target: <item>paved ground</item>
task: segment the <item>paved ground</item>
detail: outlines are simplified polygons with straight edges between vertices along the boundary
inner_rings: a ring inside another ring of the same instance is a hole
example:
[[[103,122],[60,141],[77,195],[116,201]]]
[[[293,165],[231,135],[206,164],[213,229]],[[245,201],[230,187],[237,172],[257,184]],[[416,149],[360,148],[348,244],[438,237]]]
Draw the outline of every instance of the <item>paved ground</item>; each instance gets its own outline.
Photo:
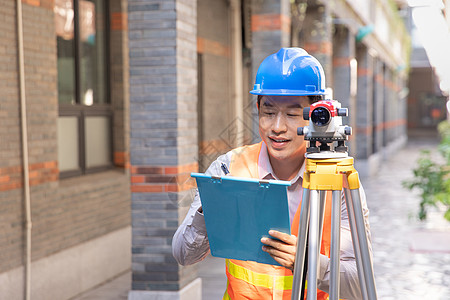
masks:
[[[402,181],[412,176],[411,170],[414,166],[421,149],[435,149],[436,144],[435,140],[423,140],[419,142],[411,142],[403,149],[394,155],[385,163],[378,176],[362,181],[367,195],[370,212],[370,217],[374,254],[374,267],[378,296],[379,300],[410,299],[450,299],[450,223],[443,220],[438,210],[431,212],[427,222],[419,222],[416,217],[420,200],[417,193],[412,193],[401,186]],[[224,263],[222,259],[209,257],[199,264],[199,273],[203,281],[203,300],[221,299],[226,285],[226,279],[224,273]],[[130,274],[128,273],[73,300],[125,300],[130,284]]]
[[[367,192],[374,253],[374,269],[379,299],[450,299],[450,223],[444,220],[441,213],[437,210],[431,211],[426,222],[417,221],[417,215],[420,199],[417,192],[413,193],[401,187],[401,181],[412,177],[411,169],[419,156],[419,149],[435,149],[435,143],[415,142],[410,142],[407,147],[396,154],[385,164],[378,176],[366,181],[364,185]]]

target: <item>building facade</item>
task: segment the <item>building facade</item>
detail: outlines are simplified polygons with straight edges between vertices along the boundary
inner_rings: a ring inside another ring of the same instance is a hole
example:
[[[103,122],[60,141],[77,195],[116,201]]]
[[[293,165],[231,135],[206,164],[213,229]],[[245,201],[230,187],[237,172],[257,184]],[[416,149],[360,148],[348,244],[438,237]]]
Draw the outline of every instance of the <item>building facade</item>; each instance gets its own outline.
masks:
[[[0,57],[1,79],[0,113],[1,117],[0,136],[0,225],[0,299],[68,299],[130,269],[131,220],[130,213],[129,149],[128,82],[128,48],[127,24],[123,16],[127,9],[125,1],[13,1],[1,0],[0,5],[1,20]]]
[[[324,67],[330,96],[349,108],[350,115],[345,121],[353,127],[353,134],[349,142],[351,154],[356,157],[356,167],[363,176],[374,174],[386,155],[406,143],[406,102],[404,90],[408,79],[409,38],[395,2],[386,0],[357,1],[281,0],[24,0],[11,1],[0,0],[1,25],[0,54],[2,73],[0,104],[1,125],[0,168],[1,227],[0,236],[0,295],[10,299],[68,299],[131,269],[133,282],[128,299],[201,299],[201,280],[197,277],[196,266],[180,267],[172,256],[171,238],[189,208],[194,186],[189,174],[194,171],[205,171],[211,161],[231,148],[259,141],[255,99],[249,95],[258,66],[265,57],[283,47],[300,46],[319,60]]]

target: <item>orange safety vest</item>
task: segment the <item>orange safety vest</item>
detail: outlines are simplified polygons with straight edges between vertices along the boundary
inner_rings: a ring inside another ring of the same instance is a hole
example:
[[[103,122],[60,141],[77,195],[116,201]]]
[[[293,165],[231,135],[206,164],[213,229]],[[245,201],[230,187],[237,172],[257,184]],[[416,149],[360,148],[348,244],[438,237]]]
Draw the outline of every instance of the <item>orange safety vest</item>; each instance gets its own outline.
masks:
[[[243,261],[231,259],[226,259],[226,275],[228,279],[227,288],[224,295],[223,300],[232,300],[249,299],[254,300],[259,299],[263,300],[276,299],[290,300],[293,282],[293,272],[283,267],[259,263],[251,261]],[[258,161],[262,143],[240,147],[233,150],[230,166],[230,175],[239,177],[258,178]],[[327,197],[323,230],[321,248],[321,253],[330,257],[330,232],[331,210],[331,197]],[[299,205],[291,226],[291,232],[297,236],[299,223],[301,205]],[[328,294],[320,290],[317,290],[317,300],[324,300],[328,298]]]

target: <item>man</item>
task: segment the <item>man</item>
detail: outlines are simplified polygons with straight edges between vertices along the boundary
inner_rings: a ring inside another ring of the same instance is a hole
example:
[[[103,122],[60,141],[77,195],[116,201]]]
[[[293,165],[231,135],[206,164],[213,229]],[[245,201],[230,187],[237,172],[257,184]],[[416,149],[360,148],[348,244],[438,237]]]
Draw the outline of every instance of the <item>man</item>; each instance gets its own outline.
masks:
[[[325,80],[322,67],[316,59],[300,48],[283,48],[278,52],[271,55],[262,62],[258,70],[254,88],[250,93],[258,95],[259,131],[262,142],[254,145],[237,148],[221,156],[211,164],[206,173],[210,175],[224,175],[220,165],[225,164],[229,169],[232,176],[284,180],[292,182],[288,189],[288,198],[291,232],[297,234],[302,193],[302,181],[306,144],[303,137],[297,135],[297,128],[307,125],[302,116],[302,109],[321,99],[325,93]],[[290,299],[292,287],[292,271],[294,266],[297,236],[270,230],[269,235],[274,238],[261,238],[263,250],[269,253],[282,267],[247,261],[226,259],[227,288],[223,299]],[[209,252],[209,245],[198,192],[185,219],[176,232],[173,241],[173,255],[181,265],[193,264],[205,258]],[[341,282],[341,298],[350,299],[362,299],[357,272],[345,202],[342,201],[340,266]],[[328,295],[330,270],[329,265],[329,254],[330,236],[324,232],[319,262],[318,283],[318,299],[327,299]],[[362,199],[367,232],[369,232],[368,221],[368,211],[363,192]],[[328,226],[330,221],[329,207],[325,211],[324,228]],[[327,197],[327,208],[331,200]]]

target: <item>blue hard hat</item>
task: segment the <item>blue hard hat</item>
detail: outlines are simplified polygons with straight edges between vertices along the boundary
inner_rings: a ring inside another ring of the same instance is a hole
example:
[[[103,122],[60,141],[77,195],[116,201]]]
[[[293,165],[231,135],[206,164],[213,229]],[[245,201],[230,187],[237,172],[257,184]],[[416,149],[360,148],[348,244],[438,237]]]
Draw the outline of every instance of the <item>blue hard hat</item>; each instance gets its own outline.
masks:
[[[267,57],[260,65],[257,72],[254,88],[250,93],[256,95],[279,95],[296,96],[321,95],[325,95],[325,77],[323,69],[321,65],[317,59],[310,55],[303,48],[282,48],[277,52]]]

